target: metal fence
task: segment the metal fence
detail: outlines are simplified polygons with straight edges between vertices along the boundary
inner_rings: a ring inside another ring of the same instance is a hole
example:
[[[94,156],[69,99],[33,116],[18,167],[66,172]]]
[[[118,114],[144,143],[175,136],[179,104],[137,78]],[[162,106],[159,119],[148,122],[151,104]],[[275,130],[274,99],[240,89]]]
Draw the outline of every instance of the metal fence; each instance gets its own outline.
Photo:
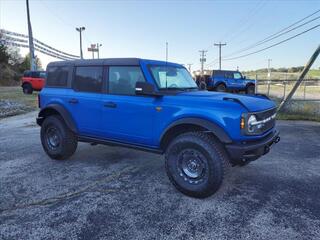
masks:
[[[257,79],[256,90],[257,93],[261,93],[271,97],[282,99],[286,97],[289,93],[293,87],[297,80],[295,79],[289,80],[281,80],[277,79],[267,80],[261,80]],[[301,84],[295,93],[293,97],[294,100],[309,101],[320,101],[320,79],[305,79]]]

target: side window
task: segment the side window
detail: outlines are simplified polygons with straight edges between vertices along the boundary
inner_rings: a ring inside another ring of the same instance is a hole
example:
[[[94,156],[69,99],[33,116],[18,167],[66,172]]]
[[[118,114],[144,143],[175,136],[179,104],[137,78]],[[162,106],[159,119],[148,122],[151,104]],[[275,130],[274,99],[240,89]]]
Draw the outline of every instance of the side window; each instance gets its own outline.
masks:
[[[77,91],[86,92],[91,92],[98,93],[102,92],[103,67],[101,66],[85,66],[81,67],[76,67],[75,73],[73,81],[73,89]]]
[[[238,72],[236,72],[233,74],[233,78],[236,79],[242,79],[242,75]]]
[[[109,79],[108,83],[109,89],[109,94],[130,95],[135,95],[135,88],[136,82],[145,82],[145,79],[139,66],[112,66],[110,67],[109,68]]]
[[[40,72],[40,78],[46,78],[46,73],[44,72]]]
[[[25,71],[24,73],[24,77],[31,77],[31,72],[29,71]]]
[[[31,71],[31,77],[34,78],[39,78],[40,76],[40,72],[33,71],[32,73]]]
[[[225,74],[225,78],[232,79],[233,79],[233,74],[229,72],[226,72]]]
[[[47,71],[47,75],[46,86],[61,87],[66,87],[67,85],[68,78],[69,68],[65,66],[54,66],[52,67],[48,67]]]

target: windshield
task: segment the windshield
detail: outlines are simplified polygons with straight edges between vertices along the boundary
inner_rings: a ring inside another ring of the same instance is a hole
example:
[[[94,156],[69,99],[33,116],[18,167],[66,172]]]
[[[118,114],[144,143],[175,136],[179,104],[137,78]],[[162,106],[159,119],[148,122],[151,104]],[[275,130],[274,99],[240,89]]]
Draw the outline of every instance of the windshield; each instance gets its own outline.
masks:
[[[168,66],[160,65],[162,66],[156,65],[150,65],[150,70],[157,84],[160,89],[198,89],[198,88],[195,82],[188,71],[185,68],[181,67]]]

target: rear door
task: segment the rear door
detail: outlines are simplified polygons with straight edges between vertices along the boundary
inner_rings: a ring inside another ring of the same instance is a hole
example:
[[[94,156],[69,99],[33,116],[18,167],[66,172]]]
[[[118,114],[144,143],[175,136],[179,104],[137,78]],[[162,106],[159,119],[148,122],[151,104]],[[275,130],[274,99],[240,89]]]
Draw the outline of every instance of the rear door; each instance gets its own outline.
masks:
[[[73,74],[73,79],[71,89],[68,91],[68,95],[66,103],[77,125],[78,130],[81,135],[90,136],[100,136],[102,133],[101,126],[101,122],[102,116],[101,109],[102,93],[104,84],[103,83],[103,66],[75,66]]]
[[[135,93],[135,85],[138,81],[142,82],[146,80],[139,66],[110,66],[106,74],[108,81],[107,90],[107,94],[104,94],[102,99],[103,103],[102,118],[102,124],[106,138],[110,138],[118,141],[141,145],[153,145],[152,139],[153,133],[153,126],[155,114],[156,111],[154,106],[155,98],[151,96],[137,96]]]

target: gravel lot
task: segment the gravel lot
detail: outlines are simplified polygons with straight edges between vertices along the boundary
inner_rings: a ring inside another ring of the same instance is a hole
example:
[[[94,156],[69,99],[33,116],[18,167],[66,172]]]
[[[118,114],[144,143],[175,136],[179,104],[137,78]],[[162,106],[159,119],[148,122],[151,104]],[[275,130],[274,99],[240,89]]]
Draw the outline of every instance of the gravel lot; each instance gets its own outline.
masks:
[[[178,193],[170,183],[165,173],[162,156],[117,147],[95,146],[80,144],[76,153],[69,161],[55,161],[48,158],[42,149],[39,138],[39,128],[35,123],[36,112],[0,120],[0,239],[159,239],[320,239],[320,123],[279,121],[278,125],[281,132],[282,141],[272,149],[271,153],[245,167],[235,167],[230,178],[217,194],[204,200],[193,199]]]

